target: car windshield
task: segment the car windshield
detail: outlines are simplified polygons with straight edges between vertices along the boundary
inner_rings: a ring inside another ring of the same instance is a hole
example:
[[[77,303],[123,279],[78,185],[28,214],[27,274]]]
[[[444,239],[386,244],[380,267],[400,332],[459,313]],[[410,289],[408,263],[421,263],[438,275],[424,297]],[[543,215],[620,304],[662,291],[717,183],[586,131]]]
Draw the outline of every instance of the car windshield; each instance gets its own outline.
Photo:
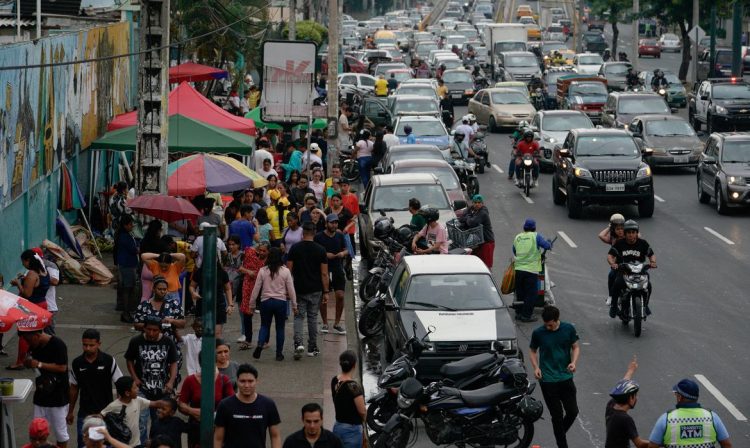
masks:
[[[417,51],[421,54],[429,54],[430,51],[438,49],[438,47],[437,43],[431,42],[420,42],[417,48]]]
[[[724,148],[722,154],[722,161],[726,163],[750,163],[750,140],[746,140],[742,141],[725,141]]]
[[[542,52],[543,54],[547,54],[556,50],[560,51],[563,50],[567,49],[566,45],[563,43],[546,43],[542,45]]]
[[[453,69],[457,68],[462,67],[462,64],[460,60],[456,58],[452,58],[448,59],[445,59],[438,61],[438,65],[445,65],[446,69]]]
[[[750,99],[750,85],[715,85],[713,88],[713,99]]]
[[[563,32],[563,28],[558,26],[551,26],[547,28],[547,31],[551,33],[561,33]]]
[[[471,83],[472,81],[471,75],[467,72],[463,71],[456,72],[445,72],[442,78],[444,82],[449,83]]]
[[[692,127],[687,122],[680,120],[654,120],[646,122],[646,134],[655,137],[678,136],[694,136],[696,135]]]
[[[567,71],[562,71],[556,72],[552,71],[548,71],[546,75],[547,84],[550,85],[556,85],[557,81],[561,76],[569,75],[573,72]]]
[[[629,98],[623,98],[619,101],[618,112],[624,114],[669,114],[671,113],[670,109],[662,98],[649,95],[639,95]]]
[[[426,86],[411,86],[407,85],[400,87],[396,90],[397,95],[401,95],[404,94],[422,96],[432,97],[435,95],[435,91],[433,88]]]
[[[494,309],[504,307],[501,297],[490,275],[486,274],[425,274],[413,276],[409,285],[404,304],[404,309],[417,309],[422,310],[427,309],[448,310],[467,310]]]
[[[529,102],[525,95],[521,93],[513,91],[515,92],[492,92],[492,102],[497,105],[498,104],[525,104],[529,103]]]
[[[633,157],[641,155],[632,137],[621,135],[605,135],[603,136],[583,136],[578,139],[576,150],[576,156],[622,156]]]
[[[623,75],[623,76],[627,73],[628,69],[631,66],[624,64],[612,64],[606,66],[604,71],[606,74],[617,75]]]
[[[417,198],[423,204],[428,204],[432,207],[442,210],[451,209],[444,190],[442,186],[438,184],[406,184],[404,185],[392,185],[380,186],[374,189],[374,194],[372,211],[407,211],[410,198]]]
[[[534,67],[538,65],[537,59],[532,55],[524,55],[522,56],[509,56],[505,58],[504,63],[505,67]]]
[[[399,71],[397,72],[393,72],[392,75],[393,73],[395,79],[400,82],[409,79],[411,79],[411,75],[410,72],[406,71]],[[390,73],[389,76],[390,78]]]
[[[402,160],[424,159],[435,160],[444,160],[443,154],[438,151],[425,149],[410,149],[407,151],[396,151],[389,154],[388,164],[391,164],[397,161]]]
[[[602,57],[599,55],[589,55],[585,56],[582,56],[578,58],[579,64],[584,65],[600,65],[604,62],[603,61]]]
[[[722,52],[717,52],[716,57],[716,64],[725,65],[729,65],[732,63],[731,58],[732,55],[731,51],[720,51]]]
[[[417,112],[434,113],[438,113],[439,109],[437,103],[429,98],[423,99],[415,99],[401,100],[397,99],[394,105],[394,111],[396,114],[401,113],[412,113]]]
[[[410,125],[412,128],[412,132],[416,137],[427,136],[443,136],[447,135],[445,129],[439,121],[400,121],[396,133],[397,136],[406,136],[404,129],[405,125]]]
[[[601,35],[597,34],[587,34],[583,37],[588,41],[594,43],[599,43],[604,42],[604,38]]]
[[[554,116],[545,116],[542,123],[543,131],[557,132],[566,131],[571,129],[584,128],[593,128],[592,122],[584,115],[574,114],[576,115]]]
[[[395,173],[432,173],[437,177],[446,190],[455,190],[460,188],[455,172],[450,166],[438,167],[425,167],[413,166],[411,167],[403,167],[393,171]],[[411,160],[415,159],[414,155],[410,154],[409,155],[408,159]]]
[[[607,95],[607,90],[603,83],[595,82],[591,83],[581,84],[575,85],[570,87],[569,95],[590,96],[596,96]]]
[[[655,40],[642,40],[641,43],[641,45],[646,46],[657,46],[657,41]]]

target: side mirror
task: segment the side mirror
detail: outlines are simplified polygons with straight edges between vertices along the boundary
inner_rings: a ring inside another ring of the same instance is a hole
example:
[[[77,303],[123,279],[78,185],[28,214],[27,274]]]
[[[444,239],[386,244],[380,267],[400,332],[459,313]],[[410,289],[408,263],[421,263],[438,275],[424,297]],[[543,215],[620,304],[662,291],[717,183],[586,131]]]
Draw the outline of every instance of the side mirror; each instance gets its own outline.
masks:
[[[701,101],[702,100],[707,100],[709,99],[708,95],[704,95],[706,94],[700,96]]]
[[[375,174],[380,175],[380,174],[384,174],[384,170],[383,168],[379,166],[380,167],[375,167],[373,170]]]
[[[463,209],[467,207],[467,202],[464,200],[456,200],[455,202],[454,200],[453,206],[454,210],[458,210]]]
[[[705,156],[703,159],[703,163],[707,165],[712,165],[716,164],[716,160],[714,157],[710,156]]]

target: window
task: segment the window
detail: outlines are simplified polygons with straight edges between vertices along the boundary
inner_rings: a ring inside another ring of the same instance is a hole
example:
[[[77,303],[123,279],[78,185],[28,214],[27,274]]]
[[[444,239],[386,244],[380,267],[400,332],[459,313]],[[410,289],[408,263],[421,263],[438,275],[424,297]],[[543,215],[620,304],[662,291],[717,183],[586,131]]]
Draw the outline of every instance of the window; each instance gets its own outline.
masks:
[[[356,76],[350,75],[346,75],[348,76],[343,76],[341,79],[340,84],[351,85],[356,85]]]
[[[485,93],[482,97],[482,103],[483,105],[490,106],[490,98],[489,94]]]
[[[365,76],[363,76],[359,78],[359,80],[362,86],[374,87],[375,80],[372,78]]]
[[[413,276],[407,290],[404,308],[417,310],[432,309],[447,309],[462,310],[502,308],[504,306],[497,289],[490,275],[484,274],[425,274]]]
[[[403,265],[399,267],[394,276],[389,287],[391,293],[394,300],[399,306],[403,306],[404,291],[409,278],[409,274]]]
[[[576,156],[624,156],[633,157],[640,156],[640,152],[630,136],[610,135],[602,135],[600,136],[584,136],[579,138],[576,150]]]

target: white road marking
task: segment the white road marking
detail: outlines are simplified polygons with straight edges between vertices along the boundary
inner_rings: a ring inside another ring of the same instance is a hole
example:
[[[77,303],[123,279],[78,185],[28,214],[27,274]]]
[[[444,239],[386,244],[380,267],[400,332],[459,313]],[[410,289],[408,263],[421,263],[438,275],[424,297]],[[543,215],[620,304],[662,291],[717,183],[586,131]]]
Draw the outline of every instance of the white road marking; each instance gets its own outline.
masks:
[[[531,198],[526,196],[523,191],[521,191],[519,192],[521,196],[526,202],[530,204],[534,204],[534,202]]]
[[[707,389],[738,421],[747,421],[747,417],[742,414],[711,382],[702,374],[694,374],[695,378]]]
[[[667,202],[664,199],[657,195],[654,195],[655,200],[659,202]]]
[[[494,164],[492,164],[493,169],[497,171],[498,173],[503,174],[504,174],[504,172],[498,165]]]
[[[709,227],[704,227],[704,229],[711,234],[729,245],[735,245],[735,243],[731,240],[722,235],[716,231]]]
[[[558,233],[563,240],[572,248],[576,248],[578,247],[573,241],[566,233],[562,231],[558,231]]]

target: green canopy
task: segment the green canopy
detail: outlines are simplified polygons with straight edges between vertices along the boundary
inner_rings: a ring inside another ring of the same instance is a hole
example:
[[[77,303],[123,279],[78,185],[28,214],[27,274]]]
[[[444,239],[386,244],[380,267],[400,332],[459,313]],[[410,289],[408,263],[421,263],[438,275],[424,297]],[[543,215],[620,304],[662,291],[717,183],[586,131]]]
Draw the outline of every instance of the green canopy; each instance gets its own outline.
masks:
[[[195,153],[199,152],[228,153],[243,155],[248,155],[252,152],[253,138],[245,134],[224,129],[201,122],[183,115],[176,114],[169,117],[169,125],[168,148],[169,152],[178,152]],[[112,131],[92,143],[91,149],[107,149],[125,151],[135,151],[137,125]]]
[[[247,113],[244,118],[252,119],[255,123],[257,129],[265,128],[271,130],[282,130],[283,128],[279,123],[267,123],[261,120],[261,107],[256,107]],[[313,129],[325,129],[327,125],[327,121],[321,118],[313,119],[312,125]],[[297,130],[306,130],[308,127],[306,123],[297,125],[292,129]]]

